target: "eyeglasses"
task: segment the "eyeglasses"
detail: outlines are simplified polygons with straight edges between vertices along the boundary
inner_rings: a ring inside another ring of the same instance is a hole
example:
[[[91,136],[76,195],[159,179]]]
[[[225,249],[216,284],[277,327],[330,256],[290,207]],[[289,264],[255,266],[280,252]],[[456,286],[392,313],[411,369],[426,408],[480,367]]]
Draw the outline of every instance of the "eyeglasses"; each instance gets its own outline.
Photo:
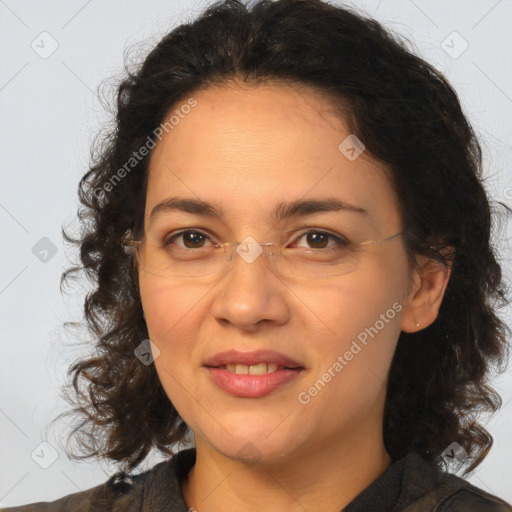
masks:
[[[318,230],[311,230],[301,235],[299,239],[308,235],[310,244],[317,244],[325,238],[333,238],[337,244],[324,248],[313,248],[305,247],[289,248],[275,243],[260,243],[248,235],[242,242],[219,243],[207,246],[198,246],[197,241],[202,242],[199,237],[210,238],[206,234],[194,229],[187,229],[175,234],[161,242],[150,241],[147,237],[141,240],[135,240],[127,236],[124,241],[127,251],[135,254],[143,270],[153,275],[165,278],[202,278],[227,273],[232,267],[236,259],[235,253],[248,264],[254,263],[263,253],[270,269],[278,276],[291,279],[320,279],[347,274],[355,269],[363,253],[371,252],[383,244],[402,235],[403,231],[382,239],[353,243],[331,233]],[[177,238],[186,238],[186,234],[190,235],[187,241],[196,247],[190,248],[172,243]],[[321,235],[315,238],[311,235]]]

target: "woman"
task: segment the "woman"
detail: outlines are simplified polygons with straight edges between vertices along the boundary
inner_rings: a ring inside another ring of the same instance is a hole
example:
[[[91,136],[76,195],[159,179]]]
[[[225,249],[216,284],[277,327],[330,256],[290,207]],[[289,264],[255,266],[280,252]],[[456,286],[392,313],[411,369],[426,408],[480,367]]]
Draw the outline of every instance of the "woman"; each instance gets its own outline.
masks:
[[[477,421],[476,412],[498,410],[501,397],[485,383],[491,368],[505,362],[509,330],[495,313],[506,292],[490,240],[491,210],[483,185],[480,146],[453,90],[444,77],[373,20],[318,0],[259,1],[250,9],[235,0],[214,4],[200,18],[169,33],[119,87],[117,123],[80,186],[84,230],[80,239],[81,265],[66,272],[65,279],[82,269],[96,280],[96,290],[85,301],[86,318],[97,343],[97,353],[70,368],[82,423],[76,427],[84,455],[117,460],[123,468],[105,484],[48,503],[10,509],[16,510],[289,511],[455,511],[512,510],[506,502],[443,470],[445,465],[471,470],[481,463],[491,447],[492,437]],[[153,446],[172,457],[140,475],[127,474],[143,461]],[[174,454],[169,447],[193,432],[195,446]]]

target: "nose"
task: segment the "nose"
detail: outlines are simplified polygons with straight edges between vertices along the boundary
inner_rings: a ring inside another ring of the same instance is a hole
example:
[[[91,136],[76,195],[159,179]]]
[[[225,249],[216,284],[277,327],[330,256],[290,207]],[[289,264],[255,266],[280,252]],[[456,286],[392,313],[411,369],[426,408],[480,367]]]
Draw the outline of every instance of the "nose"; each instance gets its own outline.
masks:
[[[261,249],[255,253],[254,244],[250,248],[242,243],[238,246],[238,250],[233,249],[230,262],[231,268],[223,277],[216,288],[217,294],[212,304],[212,314],[219,322],[228,323],[246,331],[253,331],[257,329],[257,325],[265,321],[275,324],[285,323],[289,317],[289,307],[286,300],[286,286],[280,278],[273,273],[265,260],[265,255]]]

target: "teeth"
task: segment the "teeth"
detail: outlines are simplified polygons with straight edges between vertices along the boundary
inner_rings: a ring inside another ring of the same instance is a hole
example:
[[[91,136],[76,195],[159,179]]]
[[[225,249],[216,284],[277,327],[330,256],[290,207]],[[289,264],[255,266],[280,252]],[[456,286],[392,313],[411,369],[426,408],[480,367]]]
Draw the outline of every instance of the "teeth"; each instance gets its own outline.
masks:
[[[249,367],[249,374],[254,375],[261,375],[267,373],[267,365],[264,363],[259,364],[253,365]]]
[[[274,363],[272,363],[267,365],[268,371],[268,373],[274,372],[278,369],[278,365]]]
[[[278,365],[274,363],[267,364],[265,363],[259,363],[251,366],[243,364],[227,364],[226,367],[227,370],[232,373],[241,374],[262,375],[267,373],[271,373],[277,371]]]
[[[248,365],[240,364],[236,364],[235,374],[248,374],[249,372],[249,367]]]

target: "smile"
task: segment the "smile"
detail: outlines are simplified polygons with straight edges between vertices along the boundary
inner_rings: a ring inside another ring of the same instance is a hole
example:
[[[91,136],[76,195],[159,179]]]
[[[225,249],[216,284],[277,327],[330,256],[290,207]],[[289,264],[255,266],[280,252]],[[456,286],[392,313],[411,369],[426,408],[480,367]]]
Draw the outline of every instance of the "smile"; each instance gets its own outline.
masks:
[[[275,363],[259,363],[254,365],[240,364],[231,364],[221,365],[220,368],[223,368],[232,373],[239,374],[262,375],[268,373],[272,373],[280,369],[284,369],[284,366],[280,366]]]
[[[268,364],[263,363],[254,365],[234,364],[223,365],[218,367],[206,367],[209,375],[212,381],[219,389],[232,396],[243,398],[259,398],[267,395],[290,383],[300,376],[305,369],[301,367],[295,368],[289,368],[272,363]]]

